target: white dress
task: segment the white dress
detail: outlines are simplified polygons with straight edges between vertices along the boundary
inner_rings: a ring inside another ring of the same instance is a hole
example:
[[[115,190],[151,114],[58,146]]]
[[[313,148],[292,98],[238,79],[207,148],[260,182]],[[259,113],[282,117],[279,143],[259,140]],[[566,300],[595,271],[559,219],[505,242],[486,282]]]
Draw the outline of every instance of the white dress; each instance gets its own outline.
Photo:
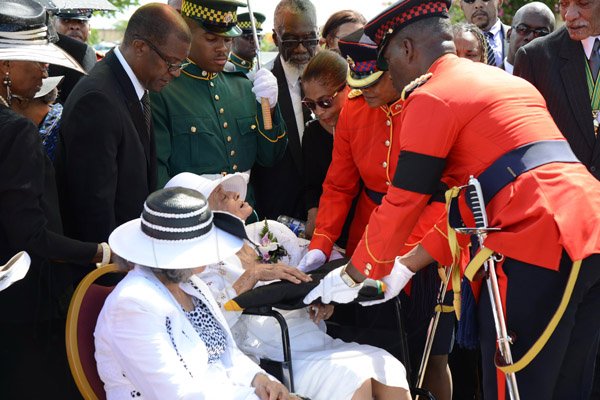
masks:
[[[333,338],[326,334],[323,321],[318,327],[309,317],[308,308],[289,311],[279,310],[285,318],[289,329],[292,355],[295,391],[314,400],[346,400],[351,398],[354,393],[366,380],[373,378],[386,385],[408,389],[405,367],[399,361],[386,351],[372,346],[346,342]],[[282,344],[279,325],[274,318],[243,315],[239,312],[223,311],[238,347],[245,353],[256,358],[267,358],[279,361],[283,360]],[[209,266],[199,277],[207,283],[221,308],[230,299],[237,295],[231,286],[244,271],[238,258],[233,257],[225,262]],[[285,226],[275,221],[268,221],[269,227],[289,254],[282,262],[289,261],[291,265],[296,265],[307,250],[308,241],[298,238]],[[247,226],[248,237],[257,243],[259,233],[264,225],[262,221]]]

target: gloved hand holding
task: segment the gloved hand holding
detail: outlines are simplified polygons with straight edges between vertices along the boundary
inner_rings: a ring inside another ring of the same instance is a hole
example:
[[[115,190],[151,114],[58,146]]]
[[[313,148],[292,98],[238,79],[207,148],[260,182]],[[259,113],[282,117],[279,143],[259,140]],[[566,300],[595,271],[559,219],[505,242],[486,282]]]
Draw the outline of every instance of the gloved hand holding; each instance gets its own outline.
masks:
[[[262,98],[267,98],[272,109],[277,104],[278,98],[278,86],[276,77],[268,69],[262,68],[254,74],[253,79],[253,86],[252,90],[255,95],[258,102],[260,103]]]
[[[337,303],[348,303],[354,300],[358,296],[359,291],[362,287],[362,283],[354,287],[349,287],[341,278],[340,273],[345,266],[341,266],[328,273],[314,289],[306,295],[303,301],[306,304],[311,304],[320,297],[320,303],[327,304],[333,301]]]
[[[394,265],[389,275],[386,276],[381,279],[385,284],[386,288],[384,292],[384,299],[361,302],[360,304],[364,306],[369,306],[385,302],[397,296],[415,274],[407,267],[400,262],[400,257],[396,257]]]
[[[300,261],[297,268],[301,271],[307,273],[316,269],[323,265],[326,261],[327,258],[324,252],[318,249],[309,250],[305,255]]]

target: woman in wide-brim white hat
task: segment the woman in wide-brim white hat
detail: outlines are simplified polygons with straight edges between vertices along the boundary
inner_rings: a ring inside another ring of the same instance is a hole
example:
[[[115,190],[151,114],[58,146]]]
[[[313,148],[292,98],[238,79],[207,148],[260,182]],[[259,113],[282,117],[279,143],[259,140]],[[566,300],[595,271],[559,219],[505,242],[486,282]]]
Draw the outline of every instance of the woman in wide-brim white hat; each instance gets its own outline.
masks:
[[[53,165],[44,152],[36,125],[10,108],[16,98],[32,99],[42,85],[42,79],[47,76],[48,63],[57,63],[81,71],[76,62],[47,40],[46,10],[33,0],[1,0],[0,6],[0,265],[5,263],[18,252],[25,250],[31,257],[31,264],[24,277],[2,291],[0,298],[2,317],[0,324],[0,341],[6,344],[0,351],[3,365],[11,366],[0,374],[3,399],[44,398],[51,392],[57,398],[72,398],[78,394],[70,373],[64,350],[64,333],[66,309],[73,284],[73,271],[79,267],[82,274],[89,264],[110,260],[109,246],[96,243],[75,241],[63,236]],[[64,263],[74,264],[72,269]]]
[[[260,367],[238,350],[224,318],[205,283],[195,275],[203,270],[205,265],[218,262],[232,255],[242,247],[242,240],[216,227],[220,215],[211,212],[204,196],[195,190],[173,187],[155,192],[146,199],[141,217],[117,227],[109,237],[109,243],[117,255],[117,263],[133,268],[107,298],[97,321],[95,337],[97,367],[109,400],[127,398],[132,394],[149,399],[199,398],[214,399],[284,399],[292,398],[282,384],[269,378]]]
[[[385,350],[371,346],[345,342],[327,335],[322,320],[329,318],[333,312],[333,306],[315,304],[305,308],[289,311],[279,310],[285,318],[288,325],[294,370],[295,389],[301,394],[314,399],[342,400],[347,399],[410,399],[404,365]],[[295,266],[306,252],[308,242],[295,236],[290,229],[276,221],[269,220],[267,226],[263,220],[246,226],[249,239],[258,245],[262,260],[258,260],[257,254],[250,247],[249,254],[241,251],[238,256],[210,266],[199,276],[208,286],[221,307],[234,297],[251,289],[260,281],[285,279],[295,283],[310,280],[307,275],[293,267],[282,263],[287,262]],[[282,361],[282,347],[279,325],[273,318],[245,315],[235,311],[226,311],[225,316],[242,350],[253,357]],[[214,180],[193,174],[188,173],[175,176],[168,183],[197,190],[207,197],[212,209],[228,212],[244,220],[252,213],[252,209],[244,200],[244,196],[234,190],[246,181],[233,174]],[[265,252],[272,243],[265,243],[265,226],[285,251],[276,264],[264,264],[264,256],[274,252]],[[347,383],[342,386],[336,383],[343,380]]]

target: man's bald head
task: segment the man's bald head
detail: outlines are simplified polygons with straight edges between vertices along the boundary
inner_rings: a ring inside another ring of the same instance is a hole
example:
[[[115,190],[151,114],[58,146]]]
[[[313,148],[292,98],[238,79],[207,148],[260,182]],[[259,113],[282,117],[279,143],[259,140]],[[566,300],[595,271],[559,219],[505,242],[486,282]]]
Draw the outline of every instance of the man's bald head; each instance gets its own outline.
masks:
[[[538,1],[526,4],[517,10],[513,18],[512,26],[508,33],[509,47],[507,55],[507,61],[514,66],[516,52],[524,45],[539,37],[544,36],[552,32],[555,26],[555,16],[549,7],[543,3]]]

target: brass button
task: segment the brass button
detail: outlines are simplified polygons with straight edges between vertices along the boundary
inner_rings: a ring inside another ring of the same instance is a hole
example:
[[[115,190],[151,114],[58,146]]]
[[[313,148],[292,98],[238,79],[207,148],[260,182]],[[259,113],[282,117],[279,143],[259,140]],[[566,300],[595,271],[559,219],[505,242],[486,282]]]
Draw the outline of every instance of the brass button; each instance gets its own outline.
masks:
[[[223,128],[227,128],[228,127],[228,123],[226,122],[223,123]]]
[[[227,136],[226,140],[228,141],[226,142],[231,142],[232,141],[232,137],[231,136]]]
[[[387,163],[385,160],[382,164],[382,167],[385,168],[386,168],[388,164]]]
[[[388,140],[387,139],[384,143],[386,147],[389,147],[390,145],[390,141]]]
[[[235,163],[232,167],[232,168],[235,172],[238,168],[238,167]]]
[[[242,61],[241,63],[242,65],[246,65],[246,61]]]
[[[365,266],[366,269],[370,271],[372,269],[372,265],[369,263],[368,262]]]
[[[195,126],[191,126],[190,129],[191,133],[196,133],[197,129]]]
[[[390,181],[386,181],[386,185],[389,186],[391,185],[391,182]]]
[[[231,157],[235,156],[235,150],[231,150],[230,155]]]
[[[220,108],[219,111],[220,114],[223,114],[224,113],[224,109],[222,108]]]
[[[371,271],[369,269],[365,269],[364,273],[366,276],[370,275]]]
[[[391,121],[389,120],[387,120],[386,123],[387,126],[391,126]]]
[[[222,176],[226,176],[227,174],[227,172],[226,171],[222,171],[221,174]]]
[[[252,124],[251,127],[252,130],[255,130],[256,129],[256,125]]]
[[[215,95],[214,97],[216,101],[219,101],[220,98],[219,95]]]
[[[212,88],[213,87],[215,86],[213,82],[209,82],[209,84]]]
[[[207,76],[207,71],[202,71],[202,76],[205,77]]]
[[[394,32],[394,29],[390,28],[388,30],[388,34],[390,34]]]

